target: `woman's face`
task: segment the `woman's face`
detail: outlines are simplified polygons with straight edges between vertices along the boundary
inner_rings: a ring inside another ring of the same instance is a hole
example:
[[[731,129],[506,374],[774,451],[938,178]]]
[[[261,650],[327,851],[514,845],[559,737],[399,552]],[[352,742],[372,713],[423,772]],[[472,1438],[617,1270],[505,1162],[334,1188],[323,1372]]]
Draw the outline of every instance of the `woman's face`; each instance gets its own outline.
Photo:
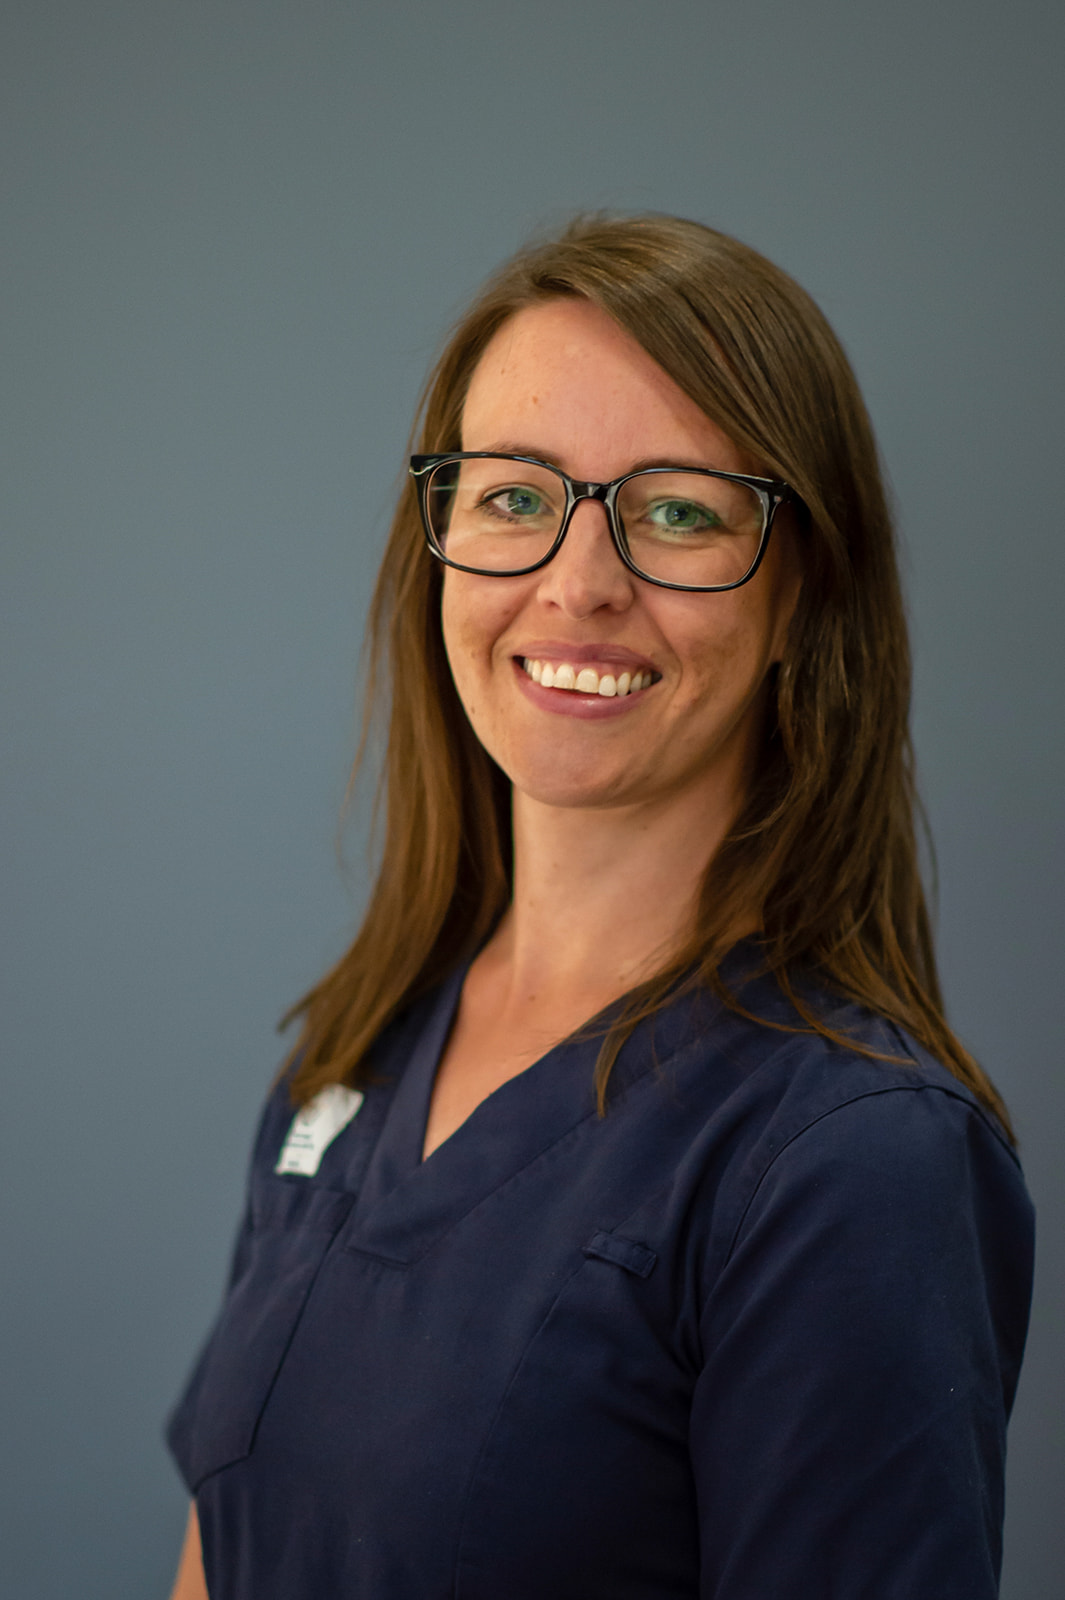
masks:
[[[657,587],[631,573],[618,558],[601,503],[579,503],[562,546],[548,566],[522,577],[478,576],[446,568],[443,584],[442,619],[445,644],[458,692],[479,740],[523,796],[553,807],[604,808],[661,803],[696,792],[731,815],[742,799],[757,736],[768,669],[779,659],[799,586],[796,553],[783,516],[778,516],[763,564],[747,585],[719,593],[686,593]],[[493,338],[473,375],[463,415],[462,448],[533,456],[556,464],[577,479],[603,482],[647,463],[696,465],[740,472],[759,471],[629,335],[589,301],[559,298],[516,313]],[[527,669],[534,662],[597,674],[649,685],[611,696],[536,683]]]

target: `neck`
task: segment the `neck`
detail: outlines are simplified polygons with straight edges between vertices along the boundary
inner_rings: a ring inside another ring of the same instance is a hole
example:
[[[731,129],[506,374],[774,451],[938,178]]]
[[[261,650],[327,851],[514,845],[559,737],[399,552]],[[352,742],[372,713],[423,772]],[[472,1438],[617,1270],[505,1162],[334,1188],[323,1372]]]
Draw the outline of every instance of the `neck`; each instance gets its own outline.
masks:
[[[534,999],[590,1012],[653,975],[679,949],[689,931],[702,877],[730,822],[735,805],[717,804],[700,790],[687,795],[637,807],[596,810],[550,807],[517,793],[513,805],[515,879],[513,901],[483,956],[507,998],[503,1005],[523,1006]]]

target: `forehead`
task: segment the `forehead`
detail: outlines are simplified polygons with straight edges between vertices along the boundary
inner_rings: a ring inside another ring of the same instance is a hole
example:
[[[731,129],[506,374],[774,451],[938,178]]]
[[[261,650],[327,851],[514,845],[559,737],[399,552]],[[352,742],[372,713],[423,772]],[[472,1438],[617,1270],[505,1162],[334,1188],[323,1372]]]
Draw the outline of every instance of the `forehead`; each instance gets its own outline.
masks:
[[[463,413],[462,448],[473,450],[499,450],[553,459],[574,475],[602,480],[623,474],[638,460],[679,461],[737,471],[752,469],[735,445],[632,337],[599,308],[582,299],[565,298],[526,308],[512,316],[493,337],[472,376]]]

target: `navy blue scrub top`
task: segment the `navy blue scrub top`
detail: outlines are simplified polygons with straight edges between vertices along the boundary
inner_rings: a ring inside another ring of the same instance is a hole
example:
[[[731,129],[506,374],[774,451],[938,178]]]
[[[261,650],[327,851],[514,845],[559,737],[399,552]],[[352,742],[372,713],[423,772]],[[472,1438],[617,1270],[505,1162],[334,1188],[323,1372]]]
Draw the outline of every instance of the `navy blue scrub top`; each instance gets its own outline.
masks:
[[[211,1600],[771,1600],[988,1600],[998,1592],[1005,1430],[1025,1337],[1032,1258],[1032,1212],[1016,1161],[997,1125],[957,1080],[883,1021],[820,997],[838,1025],[908,1065],[872,1060],[815,1036],[776,1031],[732,1013],[701,991],[639,1026],[614,1067],[607,1117],[597,1116],[591,1079],[599,1041],[567,1041],[494,1092],[425,1163],[420,1159],[432,1083],[464,975],[460,971],[393,1023],[374,1051],[377,1081],[310,1177],[274,1172],[294,1112],[283,1083],[268,1100],[254,1152],[248,1203],[224,1308],[170,1424],[170,1444],[197,1504]],[[796,1020],[770,979],[754,979],[741,992],[748,1008],[778,1021]]]

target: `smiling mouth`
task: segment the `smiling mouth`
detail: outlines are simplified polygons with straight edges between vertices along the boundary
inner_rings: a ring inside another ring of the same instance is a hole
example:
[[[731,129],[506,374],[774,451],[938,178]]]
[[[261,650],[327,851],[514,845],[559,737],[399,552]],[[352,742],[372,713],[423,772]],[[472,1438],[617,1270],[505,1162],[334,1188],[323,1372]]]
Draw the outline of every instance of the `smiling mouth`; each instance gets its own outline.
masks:
[[[550,663],[531,658],[521,658],[521,664],[526,674],[543,687],[607,698],[625,696],[647,688],[660,679],[660,675],[648,670],[624,671],[617,675],[607,672],[601,673],[589,666],[576,667],[568,662]]]

